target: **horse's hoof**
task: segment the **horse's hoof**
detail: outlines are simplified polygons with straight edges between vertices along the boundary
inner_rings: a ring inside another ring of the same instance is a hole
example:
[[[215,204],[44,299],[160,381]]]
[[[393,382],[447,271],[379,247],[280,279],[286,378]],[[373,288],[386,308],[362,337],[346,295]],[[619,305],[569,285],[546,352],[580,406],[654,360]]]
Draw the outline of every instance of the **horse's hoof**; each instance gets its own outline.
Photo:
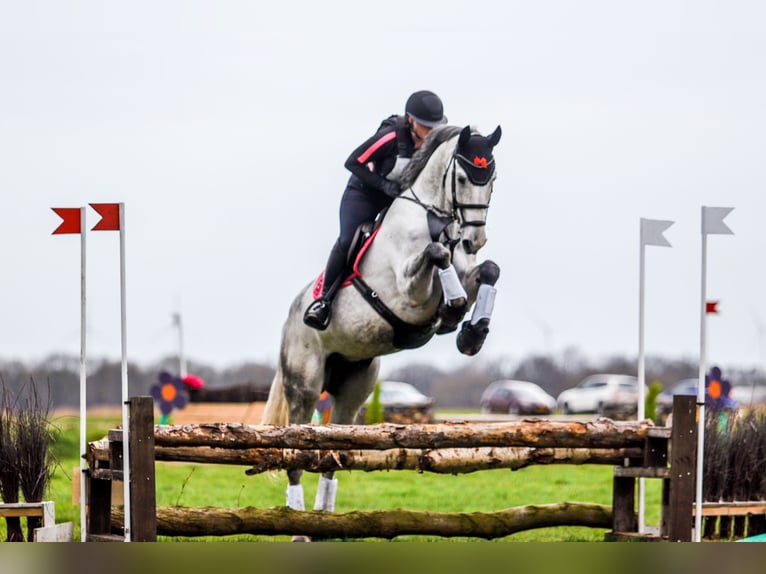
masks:
[[[291,538],[291,542],[311,542],[311,538],[308,536],[294,536]]]
[[[469,321],[465,321],[462,326],[461,330],[458,334],[456,343],[459,351],[463,354],[470,356],[477,354],[481,349],[489,331],[488,325],[489,319],[482,319],[476,325],[472,325]]]
[[[440,269],[446,269],[451,264],[451,255],[449,250],[440,243],[432,242],[427,245],[425,249],[425,254],[430,262]]]
[[[460,306],[442,304],[439,310],[440,324],[435,334],[439,335],[454,332],[465,315],[467,310],[467,304]]]

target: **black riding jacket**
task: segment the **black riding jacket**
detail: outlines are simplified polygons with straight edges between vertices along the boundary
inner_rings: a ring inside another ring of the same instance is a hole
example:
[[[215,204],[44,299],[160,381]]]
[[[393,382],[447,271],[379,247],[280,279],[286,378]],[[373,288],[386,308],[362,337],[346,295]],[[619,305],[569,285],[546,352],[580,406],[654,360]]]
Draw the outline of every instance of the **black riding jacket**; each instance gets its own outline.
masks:
[[[382,122],[377,132],[353,151],[346,161],[344,166],[353,173],[349,182],[351,186],[376,192],[383,192],[383,187],[386,181],[386,176],[391,173],[396,163],[397,157],[411,158],[415,150],[409,126],[404,116],[393,115]]]

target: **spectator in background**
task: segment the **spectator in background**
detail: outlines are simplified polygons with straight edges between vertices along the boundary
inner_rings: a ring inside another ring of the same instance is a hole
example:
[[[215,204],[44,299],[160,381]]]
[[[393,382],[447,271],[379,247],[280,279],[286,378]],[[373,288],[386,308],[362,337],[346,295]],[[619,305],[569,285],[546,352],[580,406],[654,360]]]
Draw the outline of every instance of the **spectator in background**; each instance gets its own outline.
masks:
[[[716,411],[733,410],[736,408],[736,402],[730,397],[731,383],[722,377],[722,373],[720,367],[714,366],[706,377],[706,406]]]

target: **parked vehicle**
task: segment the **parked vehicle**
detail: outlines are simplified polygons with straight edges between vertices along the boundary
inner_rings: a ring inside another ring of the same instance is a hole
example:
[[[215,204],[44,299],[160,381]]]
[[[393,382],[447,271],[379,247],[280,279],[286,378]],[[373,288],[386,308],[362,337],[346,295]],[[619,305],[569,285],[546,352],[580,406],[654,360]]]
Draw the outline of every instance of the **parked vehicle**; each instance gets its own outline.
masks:
[[[672,412],[673,402],[674,395],[682,395],[697,396],[698,382],[698,378],[690,378],[688,379],[683,379],[679,381],[666,390],[662,390],[657,397],[656,405],[657,407],[657,415],[664,418]]]
[[[637,413],[638,389],[637,378],[633,376],[614,374],[595,374],[586,378],[575,387],[563,391],[557,398],[557,408],[566,414],[577,413],[596,413],[607,416],[628,415]]]
[[[380,381],[380,401],[383,407],[384,422],[405,423],[428,423],[432,421],[433,415],[432,411],[435,399],[424,394],[411,384],[398,381]],[[362,407],[356,419],[357,424],[364,424],[366,409],[372,399],[374,393],[371,393]]]
[[[740,407],[748,408],[766,405],[766,385],[762,384],[736,384],[731,387],[730,396]]]
[[[554,410],[556,403],[555,399],[535,383],[517,380],[500,380],[491,383],[485,390],[480,399],[482,413],[534,414],[549,414]]]

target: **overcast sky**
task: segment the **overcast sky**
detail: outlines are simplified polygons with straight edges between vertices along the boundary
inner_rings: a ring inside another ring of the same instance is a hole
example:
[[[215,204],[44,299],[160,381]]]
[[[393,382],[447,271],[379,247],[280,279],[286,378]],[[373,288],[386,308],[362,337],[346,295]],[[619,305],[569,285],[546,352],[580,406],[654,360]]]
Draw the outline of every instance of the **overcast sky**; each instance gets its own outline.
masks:
[[[77,207],[98,201],[126,203],[127,328],[129,360],[145,364],[178,351],[172,313],[182,313],[187,356],[220,367],[247,361],[276,362],[282,325],[293,295],[320,272],[337,233],[337,206],[349,174],[342,164],[387,114],[401,113],[408,94],[426,88],[441,95],[451,124],[474,125],[485,134],[501,124],[504,136],[496,150],[498,176],[482,254],[502,266],[491,332],[480,356],[514,362],[531,353],[558,353],[573,346],[590,358],[638,354],[639,218],[675,220],[665,234],[673,248],[646,248],[646,353],[695,359],[699,357],[701,260],[700,207],[735,207],[725,221],[736,235],[708,237],[708,299],[720,300],[720,314],[708,319],[708,357],[721,365],[763,366],[766,361],[766,168],[765,4],[755,1],[523,1],[253,2],[159,1],[117,2],[2,2],[0,20],[0,358],[34,360],[53,352],[80,353],[80,251],[78,235],[50,235],[60,222],[51,207]],[[87,234],[88,356],[120,357],[119,234],[100,232]],[[383,370],[409,362],[431,362],[442,368],[477,360],[459,356],[450,335],[383,361]]]

